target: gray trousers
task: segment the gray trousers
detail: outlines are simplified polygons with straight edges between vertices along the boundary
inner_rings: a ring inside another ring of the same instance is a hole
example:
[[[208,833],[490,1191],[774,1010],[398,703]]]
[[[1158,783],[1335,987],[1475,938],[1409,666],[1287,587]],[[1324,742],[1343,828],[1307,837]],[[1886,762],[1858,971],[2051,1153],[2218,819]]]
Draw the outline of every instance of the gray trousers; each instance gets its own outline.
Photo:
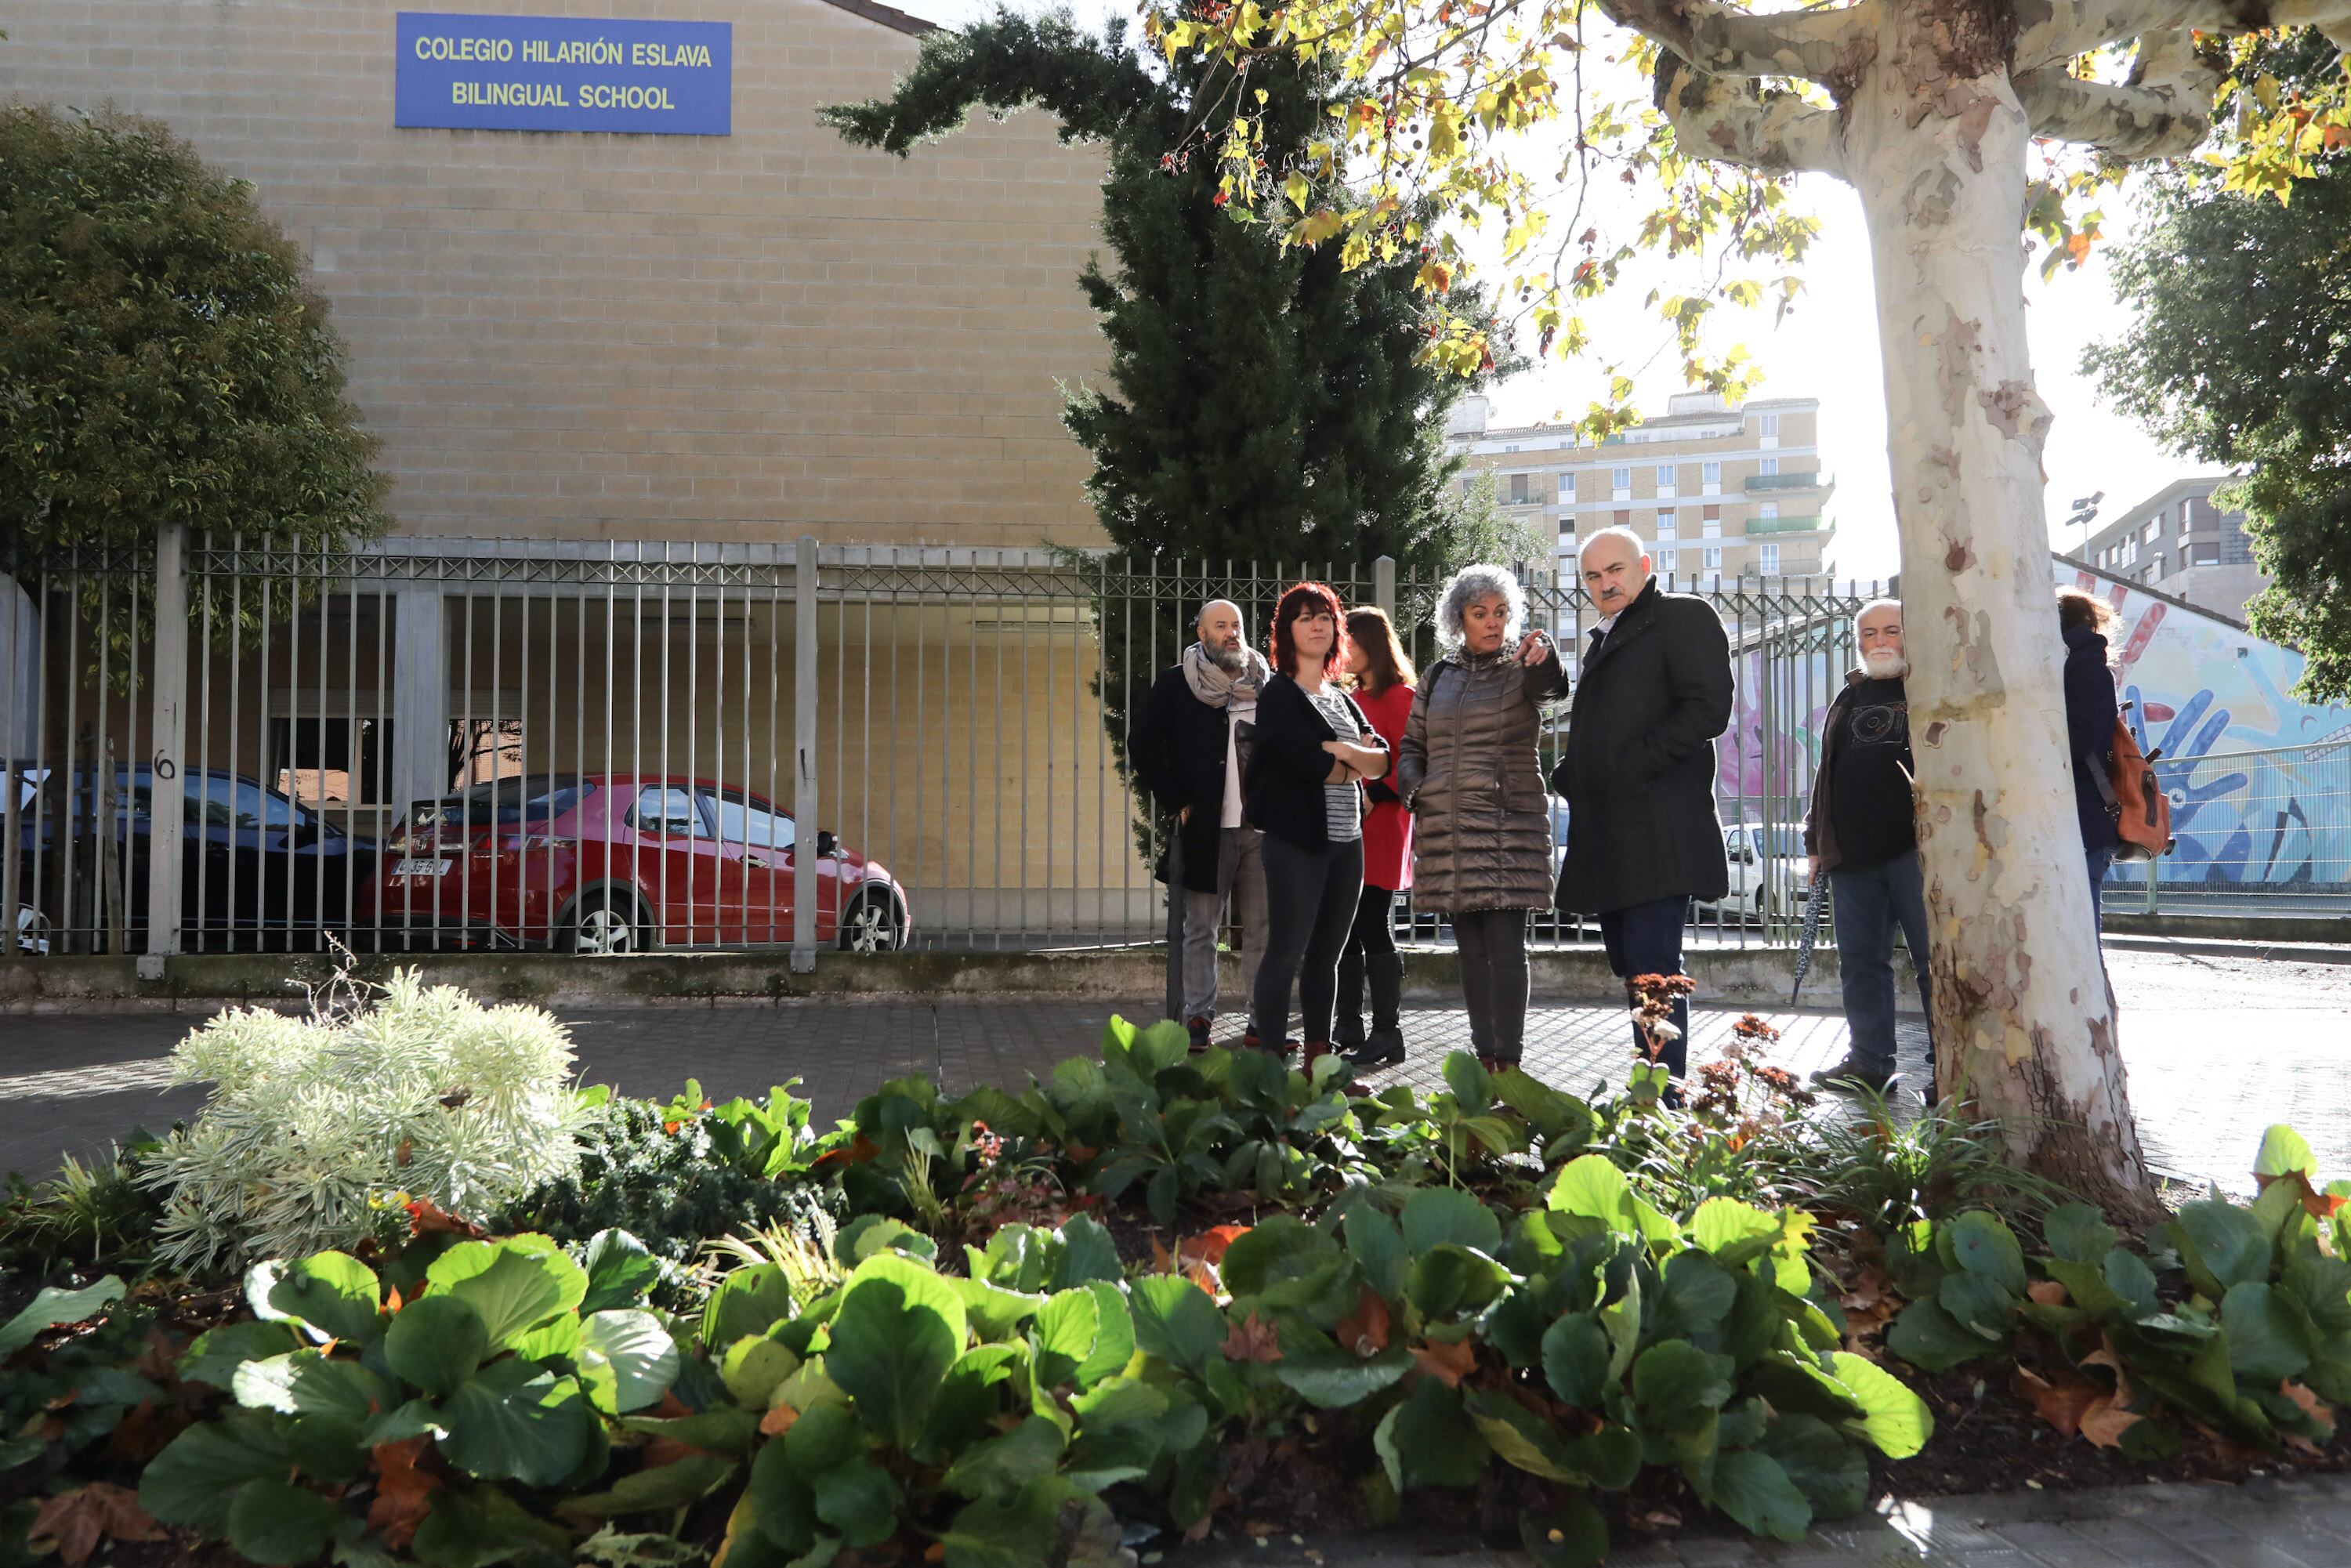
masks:
[[[1217,994],[1217,937],[1227,900],[1231,899],[1243,929],[1241,996],[1252,996],[1256,976],[1263,954],[1268,899],[1262,859],[1263,834],[1258,830],[1245,826],[1221,828],[1216,893],[1184,892],[1182,978],[1185,1019],[1214,1017]]]

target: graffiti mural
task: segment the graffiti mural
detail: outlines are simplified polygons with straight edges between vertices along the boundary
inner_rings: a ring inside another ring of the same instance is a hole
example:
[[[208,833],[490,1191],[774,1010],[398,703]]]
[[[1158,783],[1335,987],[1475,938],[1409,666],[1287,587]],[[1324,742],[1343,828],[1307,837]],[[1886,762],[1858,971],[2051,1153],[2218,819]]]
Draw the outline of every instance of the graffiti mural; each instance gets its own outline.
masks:
[[[2158,867],[2160,883],[2299,895],[2351,890],[2351,707],[2306,704],[2291,695],[2304,656],[2210,614],[2064,561],[2060,579],[2106,598],[2120,617],[2113,642],[2118,691],[2143,750],[2158,753],[2154,767],[2171,800],[2177,847]],[[1737,698],[1730,729],[1719,746],[1719,792],[1728,811],[1740,802],[1749,821],[1772,810],[1800,813],[1809,788],[1826,711],[1850,662],[1849,638],[1824,635],[1808,655],[1776,653],[1767,675],[1761,652],[1750,646],[1734,649]],[[2116,867],[2112,882],[2144,884],[2145,867]],[[2053,662],[2061,656],[2053,612],[2050,643]]]

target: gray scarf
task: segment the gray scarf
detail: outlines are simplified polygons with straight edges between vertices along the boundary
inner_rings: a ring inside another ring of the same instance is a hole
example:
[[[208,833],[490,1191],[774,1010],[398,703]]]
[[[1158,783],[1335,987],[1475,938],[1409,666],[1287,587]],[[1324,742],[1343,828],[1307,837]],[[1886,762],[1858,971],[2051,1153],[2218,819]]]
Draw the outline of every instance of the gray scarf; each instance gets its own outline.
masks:
[[[1193,695],[1204,705],[1224,710],[1256,703],[1262,685],[1270,677],[1271,670],[1264,657],[1254,650],[1243,647],[1244,665],[1240,673],[1228,672],[1210,658],[1203,645],[1196,642],[1184,649],[1179,664]]]

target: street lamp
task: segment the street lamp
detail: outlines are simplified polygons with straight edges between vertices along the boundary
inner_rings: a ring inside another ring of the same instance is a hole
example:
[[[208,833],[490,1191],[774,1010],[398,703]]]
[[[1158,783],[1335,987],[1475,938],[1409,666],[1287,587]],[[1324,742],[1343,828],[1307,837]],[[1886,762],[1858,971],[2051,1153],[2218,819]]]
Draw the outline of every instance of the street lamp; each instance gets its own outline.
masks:
[[[2084,531],[2080,548],[2085,550],[2090,528],[2095,518],[2100,504],[2104,498],[2104,491],[2097,491],[2087,497],[2075,498],[2072,503],[2073,511],[2065,520],[2065,528],[2081,527]]]

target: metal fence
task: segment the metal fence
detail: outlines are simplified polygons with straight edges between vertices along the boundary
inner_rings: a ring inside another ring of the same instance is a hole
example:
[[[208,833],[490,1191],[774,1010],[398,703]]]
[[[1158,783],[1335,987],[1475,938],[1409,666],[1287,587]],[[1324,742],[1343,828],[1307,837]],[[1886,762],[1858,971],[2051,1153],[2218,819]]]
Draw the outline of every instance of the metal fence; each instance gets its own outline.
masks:
[[[19,953],[167,952],[314,947],[329,936],[366,951],[555,946],[594,952],[788,946],[802,966],[822,946],[1025,949],[1151,943],[1165,930],[1164,894],[1151,877],[1162,824],[1124,774],[1122,737],[1148,683],[1176,657],[1203,601],[1234,599],[1261,637],[1279,590],[1304,576],[1392,611],[1418,664],[1436,656],[1429,618],[1438,584],[1373,566],[1135,561],[1087,553],[425,538],[309,552],[169,535],[152,557],[91,550],[0,564],[0,911],[15,911]],[[1730,896],[1693,915],[1702,940],[1742,944],[1783,938],[1801,904],[1800,821],[1823,713],[1851,661],[1850,618],[1876,585],[1750,580],[1705,585],[1732,639],[1739,706],[1721,750],[1719,797],[1732,862]],[[1534,623],[1553,632],[1572,664],[1584,631],[1584,597],[1546,563],[1521,570]],[[1407,940],[1446,936],[1405,901],[1397,917]],[[1586,940],[1580,923],[1541,917],[1538,941]],[[1543,762],[1555,759],[1564,711],[1546,726]]]
[[[2351,740],[2338,739],[2303,746],[2157,758],[2154,770],[2170,802],[2175,848],[2158,862],[2114,867],[2102,901],[2108,911],[2273,915],[2351,913]]]

